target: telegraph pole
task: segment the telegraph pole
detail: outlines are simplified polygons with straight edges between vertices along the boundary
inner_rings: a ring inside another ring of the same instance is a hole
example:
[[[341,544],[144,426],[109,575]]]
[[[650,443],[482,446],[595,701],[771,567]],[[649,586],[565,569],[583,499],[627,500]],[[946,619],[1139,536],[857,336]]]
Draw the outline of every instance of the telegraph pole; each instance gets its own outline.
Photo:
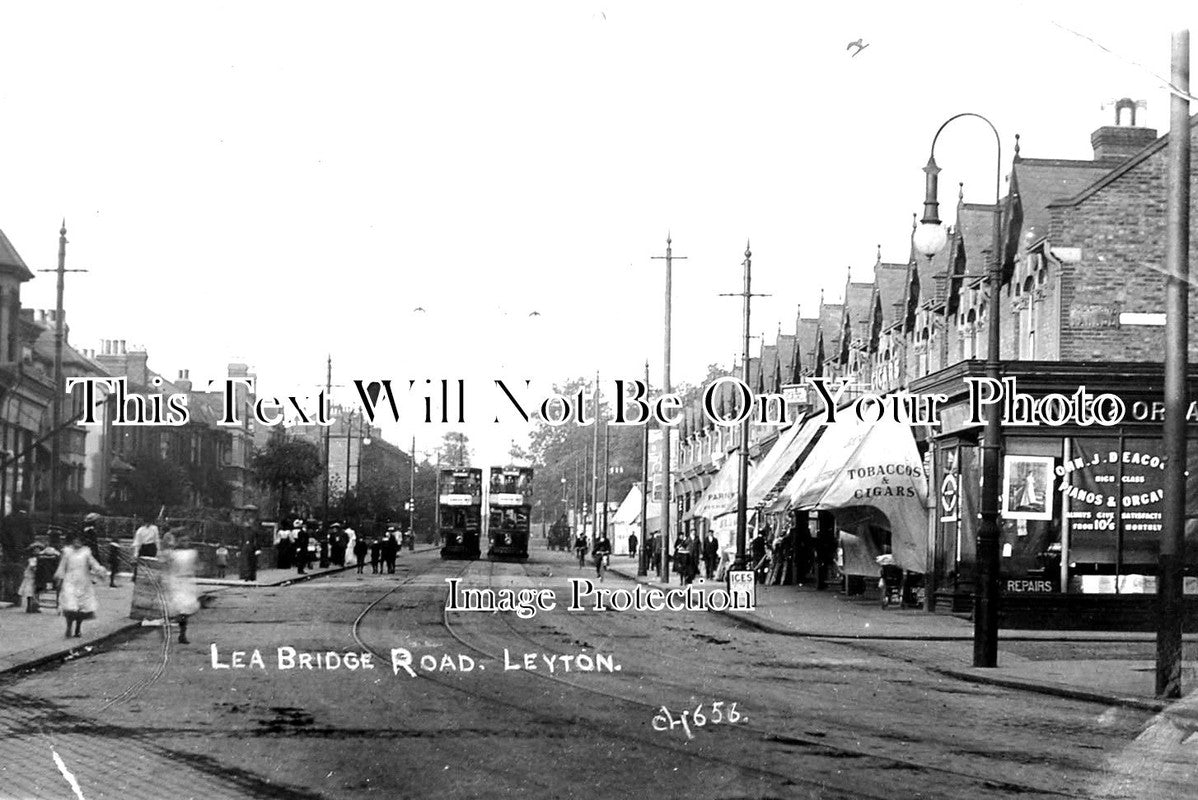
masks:
[[[1184,608],[1183,571],[1185,560],[1186,465],[1187,457],[1186,437],[1188,342],[1188,292],[1190,284],[1190,271],[1188,262],[1191,177],[1189,103],[1186,97],[1189,91],[1189,31],[1181,30],[1172,35],[1172,87],[1167,177],[1165,381],[1163,434],[1166,457],[1162,529],[1159,547],[1159,575],[1157,587],[1158,624],[1157,637],[1156,694],[1162,698],[1179,698],[1181,694],[1182,640]]]
[[[670,523],[671,489],[670,464],[670,426],[662,424],[662,483],[661,518],[661,582],[669,583]],[[670,368],[671,364],[672,264],[673,259],[686,260],[686,256],[672,256],[672,239],[668,231],[666,252],[665,256],[654,256],[653,259],[664,259],[666,263],[665,281],[664,328],[664,354],[662,388],[663,395],[671,392]]]
[[[741,409],[744,413],[740,434],[736,542],[736,554],[733,570],[744,570],[746,565],[747,494],[748,482],[750,420],[751,415],[747,409]],[[725,294],[720,296],[738,296],[743,298],[743,325],[742,380],[747,387],[749,382],[750,346],[750,321],[751,297],[768,295],[751,293],[751,251],[747,240],[743,264],[743,292],[736,294]]]
[[[641,524],[640,551],[637,573],[638,577],[647,576],[650,553],[647,521],[648,499],[650,490],[649,477],[649,421],[647,417],[642,422],[643,431],[642,448],[642,478],[641,489],[642,493],[640,513]],[[645,387],[648,394],[649,378],[649,365],[646,359],[645,366]]]
[[[65,219],[63,219],[60,229],[57,269],[51,270],[39,270],[39,272],[55,272],[57,276],[54,345],[54,362],[53,373],[54,389],[52,401],[51,471],[49,496],[51,545],[55,547],[59,546],[58,511],[60,489],[60,432],[64,384],[62,368],[62,356],[64,341],[64,302],[65,272],[87,272],[82,269],[67,270],[65,266],[66,246],[67,242],[66,235]]]
[[[416,468],[416,445],[414,434],[411,441],[411,451],[409,493],[410,500],[409,523],[413,542],[415,541],[416,531],[415,519],[416,515],[415,497],[414,492]]]
[[[599,376],[598,370],[595,377],[593,434],[592,457],[592,474],[591,478],[592,490],[591,496],[592,502],[590,506],[592,513],[591,540],[592,550],[598,533],[599,513],[598,472],[599,418],[600,397]]]
[[[609,492],[610,466],[610,430],[605,423],[604,428],[604,470],[603,493],[603,526],[602,530],[605,537],[608,536]]]
[[[321,561],[320,566],[323,568],[328,566],[328,545],[327,541],[328,531],[329,498],[331,471],[330,458],[330,437],[329,426],[325,425],[324,429],[323,444],[324,454],[325,476],[323,496],[322,529],[324,538],[321,548]],[[327,365],[325,394],[323,402],[328,404],[331,393],[331,353],[327,358]]]

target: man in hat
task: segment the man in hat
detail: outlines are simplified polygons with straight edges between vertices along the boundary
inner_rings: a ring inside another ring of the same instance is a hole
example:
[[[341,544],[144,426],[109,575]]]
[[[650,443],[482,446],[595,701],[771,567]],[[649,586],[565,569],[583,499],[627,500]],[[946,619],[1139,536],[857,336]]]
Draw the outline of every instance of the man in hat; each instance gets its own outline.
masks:
[[[383,550],[383,560],[389,574],[394,574],[396,560],[399,550],[399,543],[396,536],[397,532],[395,526],[389,526],[382,546]]]
[[[305,574],[306,572],[309,559],[309,547],[310,535],[306,524],[301,520],[295,520],[296,528],[296,544],[295,561],[297,568],[297,574]]]

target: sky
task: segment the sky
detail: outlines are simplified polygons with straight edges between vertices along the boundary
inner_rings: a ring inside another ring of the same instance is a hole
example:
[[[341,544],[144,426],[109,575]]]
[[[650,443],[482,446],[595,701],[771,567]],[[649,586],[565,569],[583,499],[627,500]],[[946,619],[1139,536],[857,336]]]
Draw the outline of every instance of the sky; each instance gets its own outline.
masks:
[[[572,376],[639,377],[648,359],[653,383],[659,384],[663,359],[664,261],[667,233],[674,247],[672,341],[672,381],[700,381],[711,362],[729,364],[741,348],[741,300],[719,295],[742,291],[746,244],[753,258],[753,335],[793,331],[796,310],[813,317],[821,299],[840,301],[846,278],[869,282],[879,246],[884,261],[906,261],[912,213],[923,209],[923,165],[937,127],[962,110],[985,114],[1000,131],[1005,176],[1016,132],[1026,157],[1091,158],[1090,132],[1115,118],[1110,102],[1124,96],[1148,102],[1140,123],[1167,132],[1170,34],[1198,17],[1191,3],[1123,3],[795,3],[593,2],[0,4],[7,37],[0,54],[0,227],[34,271],[56,265],[58,227],[67,220],[69,269],[65,306],[73,346],[98,349],[102,338],[146,346],[151,367],[169,378],[188,368],[194,381],[221,378],[229,361],[251,364],[264,394],[314,394],[332,355],[334,386],[369,379],[467,381],[467,426],[426,425],[409,398],[400,423],[382,426],[387,439],[428,452],[450,427],[470,435],[477,463],[498,463],[529,428],[492,384],[498,378],[538,399]],[[937,145],[943,218],[951,222],[959,180],[969,202],[994,200],[994,138],[980,122],[964,120],[948,128]],[[41,274],[21,290],[24,307],[53,308],[54,278]],[[845,45],[860,38],[868,46],[854,56]]]

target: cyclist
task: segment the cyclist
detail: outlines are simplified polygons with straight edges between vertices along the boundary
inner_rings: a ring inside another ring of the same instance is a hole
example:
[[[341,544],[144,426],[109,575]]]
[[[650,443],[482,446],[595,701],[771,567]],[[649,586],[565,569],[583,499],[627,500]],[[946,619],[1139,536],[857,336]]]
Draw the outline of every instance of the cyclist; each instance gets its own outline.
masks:
[[[585,536],[581,532],[576,538],[574,546],[577,555],[579,566],[580,568],[585,566],[585,561],[588,549],[588,544]]]
[[[596,542],[593,552],[593,556],[595,560],[597,575],[602,581],[612,549],[610,541],[607,537],[606,533],[602,533]]]

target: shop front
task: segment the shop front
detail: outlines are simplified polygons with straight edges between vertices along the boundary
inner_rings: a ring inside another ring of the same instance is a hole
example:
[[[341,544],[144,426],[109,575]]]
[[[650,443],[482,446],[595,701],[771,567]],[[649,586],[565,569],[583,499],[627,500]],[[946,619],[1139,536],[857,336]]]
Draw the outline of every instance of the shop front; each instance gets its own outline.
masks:
[[[1000,500],[1000,611],[1003,627],[1153,630],[1158,546],[1161,534],[1165,459],[1161,436],[1163,374],[1159,365],[1040,362],[1013,362],[1005,365],[1006,386],[1019,394],[1003,407]],[[911,392],[947,394],[933,442],[933,503],[929,582],[935,611],[969,613],[977,574],[976,550],[981,472],[981,426],[972,424],[979,391],[968,383],[982,376],[983,363],[967,361],[917,382]],[[1192,406],[1186,529],[1187,630],[1197,629],[1198,583],[1198,409]],[[1190,374],[1190,396],[1198,396],[1198,373]],[[1098,397],[1106,397],[1101,414],[1091,413]]]
[[[825,430],[775,502],[774,509],[788,508],[800,514],[812,511],[829,512],[818,516],[814,523],[821,528],[835,527],[841,558],[841,573],[854,578],[877,577],[880,573],[878,558],[888,554],[897,567],[913,573],[925,573],[927,562],[927,482],[924,465],[910,427],[895,423],[863,423],[846,416],[824,426]],[[799,528],[809,528],[811,519],[797,520]],[[822,535],[817,527],[816,539]]]

